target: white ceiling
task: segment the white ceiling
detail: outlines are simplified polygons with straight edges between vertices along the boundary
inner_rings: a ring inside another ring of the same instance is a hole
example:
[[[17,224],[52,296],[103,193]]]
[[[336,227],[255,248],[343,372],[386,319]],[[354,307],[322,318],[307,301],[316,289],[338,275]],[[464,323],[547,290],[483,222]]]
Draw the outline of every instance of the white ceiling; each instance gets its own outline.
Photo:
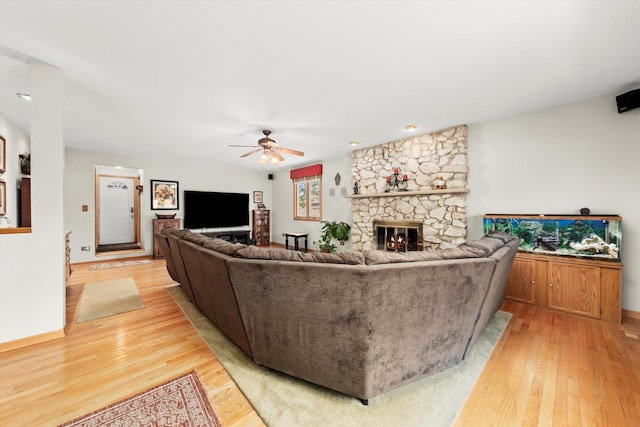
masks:
[[[341,156],[353,150],[348,141],[359,140],[361,148],[407,137],[404,125],[418,124],[420,134],[462,123],[473,124],[609,93],[620,93],[640,86],[640,1],[152,1],[32,1],[0,0],[0,99],[2,112],[29,134],[29,106],[13,94],[29,91],[27,60],[33,57],[64,69],[66,80],[65,144],[70,147],[148,157],[160,157],[272,170]],[[263,129],[271,129],[278,144],[306,152],[305,158],[288,155],[278,168],[258,165],[258,155],[240,158],[248,149],[227,147],[231,144],[255,145]]]

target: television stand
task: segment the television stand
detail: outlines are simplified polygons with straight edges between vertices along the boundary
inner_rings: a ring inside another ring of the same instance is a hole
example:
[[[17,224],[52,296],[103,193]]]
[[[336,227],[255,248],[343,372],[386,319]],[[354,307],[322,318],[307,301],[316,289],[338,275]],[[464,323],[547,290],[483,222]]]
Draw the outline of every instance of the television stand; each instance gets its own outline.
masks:
[[[250,240],[250,231],[244,230],[228,230],[226,231],[222,230],[220,231],[200,232],[205,236],[213,238],[217,238],[228,241],[234,243],[238,243],[249,244]]]

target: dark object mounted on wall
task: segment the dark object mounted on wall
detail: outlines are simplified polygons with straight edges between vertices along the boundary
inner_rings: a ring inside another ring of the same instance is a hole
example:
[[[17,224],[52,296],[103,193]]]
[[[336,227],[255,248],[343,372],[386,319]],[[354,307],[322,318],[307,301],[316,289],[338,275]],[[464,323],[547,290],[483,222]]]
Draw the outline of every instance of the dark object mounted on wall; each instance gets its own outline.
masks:
[[[274,175],[271,173],[269,173],[268,176],[268,180],[272,180],[274,179]]]
[[[616,95],[616,100],[618,111],[618,113],[626,112],[640,107],[640,89],[635,89],[617,96]]]

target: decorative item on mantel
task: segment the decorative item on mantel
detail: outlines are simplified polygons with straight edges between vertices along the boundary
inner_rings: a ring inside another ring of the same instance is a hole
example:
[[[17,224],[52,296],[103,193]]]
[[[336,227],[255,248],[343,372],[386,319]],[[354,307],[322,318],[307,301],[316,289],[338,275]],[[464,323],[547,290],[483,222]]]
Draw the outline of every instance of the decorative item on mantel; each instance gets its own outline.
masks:
[[[354,181],[353,194],[355,195],[359,194],[359,185],[357,181],[355,183]]]
[[[437,176],[434,180],[433,183],[434,189],[446,189],[446,181],[441,176]]]
[[[21,173],[24,175],[29,175],[31,174],[30,163],[30,153],[26,152],[27,153],[19,154],[19,161],[21,169]]]
[[[407,191],[407,185],[408,175],[404,174],[401,176],[399,168],[395,168],[393,175],[387,176],[386,181],[386,185],[385,192],[389,192],[396,187],[399,191]]]

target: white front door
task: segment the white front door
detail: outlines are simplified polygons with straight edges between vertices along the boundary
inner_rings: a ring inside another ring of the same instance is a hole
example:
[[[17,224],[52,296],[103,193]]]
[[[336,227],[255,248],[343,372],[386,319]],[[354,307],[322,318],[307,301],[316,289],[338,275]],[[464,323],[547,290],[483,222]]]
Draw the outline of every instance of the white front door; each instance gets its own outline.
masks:
[[[135,242],[134,224],[134,185],[134,179],[126,177],[100,176],[99,182],[100,218],[100,225],[99,244],[103,245],[108,244],[127,243],[131,243]]]

